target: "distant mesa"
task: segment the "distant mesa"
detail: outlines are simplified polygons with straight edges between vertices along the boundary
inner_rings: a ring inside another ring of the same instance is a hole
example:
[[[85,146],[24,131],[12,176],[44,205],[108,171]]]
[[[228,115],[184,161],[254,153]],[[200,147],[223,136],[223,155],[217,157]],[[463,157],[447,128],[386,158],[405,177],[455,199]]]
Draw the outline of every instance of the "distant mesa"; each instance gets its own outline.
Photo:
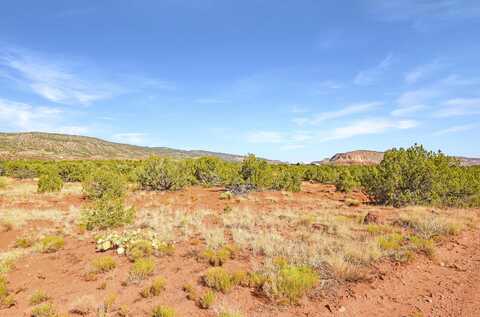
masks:
[[[383,160],[384,152],[365,150],[358,150],[342,153],[338,153],[330,158],[325,159],[321,161],[315,161],[311,164],[322,165],[373,165],[378,164]],[[467,166],[480,165],[480,158],[456,157],[462,165]]]

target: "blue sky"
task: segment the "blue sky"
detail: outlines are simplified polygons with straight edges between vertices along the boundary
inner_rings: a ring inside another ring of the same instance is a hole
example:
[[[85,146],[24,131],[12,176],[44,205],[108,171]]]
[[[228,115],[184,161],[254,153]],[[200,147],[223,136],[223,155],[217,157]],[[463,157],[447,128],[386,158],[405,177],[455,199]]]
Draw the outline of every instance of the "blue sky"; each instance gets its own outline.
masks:
[[[359,149],[383,150],[396,146],[408,146],[416,142],[424,144],[427,148],[457,155],[480,156],[480,2],[476,0],[347,0],[328,1],[306,0],[262,0],[64,1],[34,1],[19,0],[0,2],[0,131],[42,131],[89,135],[114,141],[141,145],[210,150],[241,154],[255,153],[261,156],[295,162],[318,160],[338,152]]]

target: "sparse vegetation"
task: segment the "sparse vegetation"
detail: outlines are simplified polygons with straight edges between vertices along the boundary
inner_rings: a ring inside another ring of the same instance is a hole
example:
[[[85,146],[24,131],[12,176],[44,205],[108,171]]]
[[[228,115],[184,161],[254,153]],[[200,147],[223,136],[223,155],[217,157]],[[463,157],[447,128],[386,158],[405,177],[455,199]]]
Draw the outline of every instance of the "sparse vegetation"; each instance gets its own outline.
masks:
[[[175,311],[172,308],[164,306],[156,306],[152,311],[151,317],[175,317],[176,315]]]
[[[222,268],[220,267],[215,267],[209,269],[203,277],[203,282],[204,280],[205,285],[215,290],[223,293],[227,293],[235,286],[234,281],[232,275]]]
[[[116,262],[113,257],[106,255],[108,256],[100,256],[94,259],[91,264],[94,273],[103,273],[108,272],[116,268]]]
[[[63,247],[65,243],[64,238],[60,236],[46,236],[39,240],[38,245],[40,252],[45,253],[53,253],[58,251],[63,248]]]
[[[176,162],[168,158],[152,157],[145,161],[144,165],[138,175],[138,181],[142,189],[157,191],[168,191],[180,189],[187,185],[188,179],[187,170],[184,162]]]
[[[46,293],[40,290],[36,290],[31,296],[29,300],[30,305],[37,305],[45,302],[49,300],[50,298]]]
[[[161,294],[165,289],[166,282],[164,278],[162,277],[157,277],[152,281],[151,285],[143,289],[140,293],[142,297],[147,298],[157,296]]]
[[[137,259],[133,264],[129,273],[129,280],[134,281],[140,281],[145,279],[153,274],[155,267],[155,262],[150,258],[140,258],[142,259]]]
[[[199,302],[198,303],[200,308],[205,309],[210,309],[214,302],[216,297],[215,293],[210,290],[209,290],[199,298]]]
[[[31,309],[31,317],[58,317],[58,314],[56,310],[53,305],[54,304],[48,303],[43,303]]]
[[[41,175],[38,181],[37,190],[39,193],[54,192],[58,192],[62,190],[63,186],[63,181],[61,177],[59,176],[57,172],[53,171],[48,172]]]
[[[103,230],[103,229],[116,228],[133,222],[136,212],[135,208],[133,207],[128,208],[124,206],[123,198],[112,198],[106,197],[94,201],[93,204],[83,210],[82,214],[81,223],[85,225],[88,230],[98,229]]]

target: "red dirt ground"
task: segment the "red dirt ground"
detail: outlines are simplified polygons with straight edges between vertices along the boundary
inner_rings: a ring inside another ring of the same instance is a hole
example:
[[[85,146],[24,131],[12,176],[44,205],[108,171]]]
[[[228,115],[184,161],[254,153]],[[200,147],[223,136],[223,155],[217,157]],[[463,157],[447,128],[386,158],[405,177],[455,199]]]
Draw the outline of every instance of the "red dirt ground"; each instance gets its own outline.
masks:
[[[291,307],[276,306],[252,294],[252,289],[236,287],[229,295],[218,294],[217,302],[229,307],[237,308],[249,317],[349,316],[460,316],[473,317],[480,316],[480,231],[468,231],[447,240],[439,247],[434,261],[422,256],[417,257],[411,264],[397,265],[387,262],[378,263],[373,269],[371,281],[341,285],[326,293],[302,300],[299,306]],[[174,307],[179,316],[218,316],[214,310],[200,310],[194,303],[186,298],[181,286],[188,283],[205,290],[199,281],[201,276],[209,266],[205,263],[199,262],[190,255],[201,248],[193,243],[183,243],[177,246],[175,256],[156,259],[156,274],[168,278],[167,289],[160,296],[150,299],[140,299],[139,292],[148,282],[137,285],[124,285],[131,263],[124,257],[116,257],[118,265],[115,271],[100,275],[97,281],[85,281],[84,274],[93,258],[97,256],[93,239],[79,240],[67,237],[65,248],[53,254],[37,254],[22,258],[8,275],[9,287],[15,294],[17,305],[9,309],[0,310],[0,316],[29,316],[30,308],[28,301],[34,290],[44,290],[50,295],[55,306],[62,312],[68,311],[72,302],[86,295],[91,295],[97,307],[111,293],[118,293],[117,303],[129,305],[132,316],[148,316],[153,306],[160,304]],[[341,203],[347,198],[344,194],[336,193],[332,187],[305,183],[302,192],[293,194],[275,193],[253,193],[247,199],[219,200],[220,189],[208,189],[193,187],[177,193],[137,193],[129,197],[128,201],[138,207],[170,206],[191,211],[200,208],[207,208],[221,212],[225,206],[254,207],[265,212],[279,207],[286,208],[290,207],[307,211],[323,206],[327,203],[335,208],[350,208]],[[6,232],[0,232],[0,251],[5,251],[22,232],[36,228],[39,223],[34,223],[21,230],[16,229]],[[251,258],[238,258],[225,264],[226,269],[248,269]],[[67,205],[52,198],[41,204],[41,208],[63,208]],[[80,195],[68,194],[68,204],[79,206],[83,200]],[[386,217],[395,212],[388,208],[377,208],[375,213]],[[347,196],[362,201],[367,201],[366,197],[359,192]],[[32,201],[22,201],[32,207],[41,200],[39,195]],[[2,197],[0,205],[4,209],[4,202],[9,208],[8,197]],[[105,282],[106,288],[99,287]],[[97,316],[93,311],[89,316]],[[113,313],[107,316],[118,316]]]

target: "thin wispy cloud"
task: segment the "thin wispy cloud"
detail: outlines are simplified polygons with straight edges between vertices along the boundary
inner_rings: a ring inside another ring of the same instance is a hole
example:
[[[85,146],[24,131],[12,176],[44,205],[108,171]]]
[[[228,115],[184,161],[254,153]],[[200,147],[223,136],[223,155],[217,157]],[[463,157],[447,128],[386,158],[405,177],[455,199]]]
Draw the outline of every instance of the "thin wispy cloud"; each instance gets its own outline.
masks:
[[[113,135],[112,138],[115,141],[119,143],[129,144],[140,145],[146,145],[147,141],[146,139],[148,134],[144,133],[132,132],[128,132],[126,133],[118,133]]]
[[[469,131],[479,126],[475,124],[466,124],[464,125],[459,125],[450,127],[445,129],[439,130],[434,132],[433,135],[438,136],[454,133],[460,132]]]
[[[480,114],[480,98],[456,98],[448,100],[444,103],[442,108],[435,113],[435,116],[439,117],[462,116],[471,115],[475,115]]]
[[[415,20],[423,18],[430,19],[437,18],[467,18],[480,16],[480,3],[475,0],[407,0],[397,1],[369,0],[372,10],[380,19],[397,21],[402,20]]]
[[[428,109],[435,99],[441,95],[441,93],[438,89],[430,88],[426,88],[424,89],[420,89],[410,90],[403,93],[396,99],[396,108],[390,113],[394,116],[402,116],[411,115],[418,112]]]
[[[314,125],[319,124],[325,121],[330,120],[336,119],[353,115],[368,112],[383,105],[383,102],[368,102],[366,103],[355,103],[347,106],[341,109],[334,111],[324,112],[320,113],[308,118],[294,118],[293,122],[299,125],[310,124]]]
[[[0,99],[0,130],[25,131],[29,131],[52,132],[72,134],[85,134],[90,130],[88,126],[68,125],[63,125],[63,118],[65,114],[64,110],[56,107],[34,106],[24,103],[17,102],[5,99]]]
[[[404,130],[414,128],[420,124],[414,120],[394,120],[386,118],[371,118],[369,119],[359,120],[347,125],[333,129],[333,131],[328,133],[320,139],[321,142],[325,142],[334,140],[347,139],[359,136],[375,134],[381,134],[386,132],[389,130]]]
[[[0,66],[3,70],[4,78],[13,80],[19,85],[30,88],[32,92],[52,102],[71,105],[87,105],[99,100],[111,98],[120,88],[109,83],[95,82],[90,79],[82,78],[66,65],[43,58],[25,50],[11,49],[0,51]]]
[[[204,104],[221,104],[228,103],[228,101],[224,99],[210,98],[199,98],[194,100],[195,103]]]
[[[416,67],[405,74],[405,82],[408,84],[414,84],[423,79],[431,75],[438,70],[443,66],[439,59],[437,59],[432,62],[427,64],[421,65]]]
[[[250,143],[281,143],[286,141],[285,136],[284,134],[279,132],[273,131],[254,131],[246,134],[246,141]]]
[[[390,53],[381,61],[378,64],[371,68],[358,72],[354,79],[354,84],[361,86],[367,86],[372,84],[378,81],[382,76],[391,66],[393,62],[393,55],[394,54]]]

